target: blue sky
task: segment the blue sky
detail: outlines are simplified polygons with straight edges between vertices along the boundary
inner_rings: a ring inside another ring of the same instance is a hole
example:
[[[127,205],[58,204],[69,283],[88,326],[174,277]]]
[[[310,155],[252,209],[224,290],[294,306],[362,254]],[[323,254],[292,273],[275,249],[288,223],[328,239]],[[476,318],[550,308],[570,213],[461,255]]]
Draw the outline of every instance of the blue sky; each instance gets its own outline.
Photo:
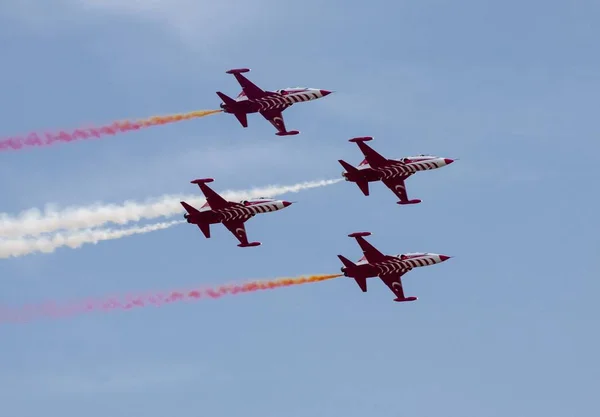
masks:
[[[449,167],[416,175],[407,181],[409,195],[424,203],[404,207],[379,183],[367,199],[353,184],[342,183],[289,196],[299,203],[278,213],[256,217],[246,224],[249,235],[264,245],[241,250],[226,229],[217,226],[208,241],[194,227],[183,225],[155,233],[0,261],[0,305],[10,305],[265,278],[340,271],[336,253],[357,260],[361,252],[347,233],[368,229],[371,242],[385,253],[428,251],[456,256],[444,264],[414,270],[403,279],[407,295],[419,296],[417,303],[397,303],[381,282],[371,279],[365,295],[352,280],[342,280],[208,301],[0,327],[0,401],[3,415],[14,417],[77,416],[184,415],[236,416],[420,416],[493,417],[511,414],[552,417],[597,415],[598,356],[598,222],[597,171],[600,64],[597,47],[600,6],[594,1],[417,1],[384,2],[306,1],[299,3],[259,0],[254,2],[154,1],[32,0],[0,3],[2,136],[218,107],[217,89],[233,96],[240,88],[225,69],[251,67],[250,78],[265,89],[307,86],[337,91],[320,101],[296,105],[284,113],[288,129],[299,129],[302,135],[280,139],[266,121],[252,115],[246,130],[230,115],[220,115],[97,140],[0,154],[0,211],[13,214],[49,203],[67,206],[197,192],[188,181],[198,177],[214,177],[216,191],[340,177],[339,158],[359,164],[360,152],[347,138],[374,135],[373,147],[390,158],[425,152],[461,160]]]

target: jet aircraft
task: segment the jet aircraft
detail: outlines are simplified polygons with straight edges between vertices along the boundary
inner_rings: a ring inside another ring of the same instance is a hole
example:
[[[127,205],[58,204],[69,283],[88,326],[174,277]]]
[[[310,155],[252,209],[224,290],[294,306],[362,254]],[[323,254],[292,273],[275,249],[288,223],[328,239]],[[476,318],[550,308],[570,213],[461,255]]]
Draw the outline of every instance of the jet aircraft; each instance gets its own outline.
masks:
[[[407,253],[394,256],[390,255],[384,255],[377,249],[363,238],[372,234],[369,232],[356,232],[348,235],[350,237],[356,238],[358,244],[361,248],[364,256],[355,263],[341,255],[337,255],[344,266],[341,268],[341,272],[347,277],[354,278],[357,283],[363,292],[367,292],[367,286],[366,279],[372,277],[379,277],[389,288],[394,293],[396,297],[394,301],[399,302],[414,301],[418,298],[414,296],[406,297],[404,293],[402,281],[402,276],[416,267],[428,266],[446,261],[451,256],[431,253]]]
[[[365,159],[356,168],[343,160],[337,160],[346,171],[342,172],[342,176],[346,181],[355,182],[365,196],[369,196],[369,182],[381,181],[386,186],[399,198],[398,204],[403,205],[420,203],[421,199],[409,199],[407,195],[405,184],[405,180],[415,173],[421,171],[436,169],[450,164],[455,161],[452,159],[428,155],[422,155],[400,158],[402,159],[389,159],[384,157],[367,145],[365,142],[372,140],[372,137],[359,137],[348,140],[356,143],[363,154]]]
[[[301,133],[296,130],[288,131],[283,118],[282,113],[285,109],[296,103],[309,101],[321,98],[331,94],[331,91],[319,89],[299,87],[293,88],[288,88],[272,91],[263,90],[250,81],[241,74],[251,71],[247,68],[240,68],[226,71],[227,75],[232,73],[242,88],[241,93],[234,99],[220,92],[216,92],[223,102],[219,105],[224,112],[233,114],[244,128],[248,127],[247,114],[254,113],[259,113],[277,129],[276,135],[280,136],[295,135]]]
[[[285,208],[293,204],[287,201],[264,198],[260,198],[238,202],[227,201],[208,186],[206,184],[214,181],[211,177],[204,179],[197,179],[190,182],[198,185],[200,189],[206,197],[206,203],[198,210],[182,200],[180,203],[187,212],[184,216],[188,223],[197,225],[206,238],[210,238],[210,224],[222,223],[240,242],[239,247],[244,247],[259,246],[261,242],[249,242],[247,236],[244,223],[249,219],[257,214],[272,212]]]

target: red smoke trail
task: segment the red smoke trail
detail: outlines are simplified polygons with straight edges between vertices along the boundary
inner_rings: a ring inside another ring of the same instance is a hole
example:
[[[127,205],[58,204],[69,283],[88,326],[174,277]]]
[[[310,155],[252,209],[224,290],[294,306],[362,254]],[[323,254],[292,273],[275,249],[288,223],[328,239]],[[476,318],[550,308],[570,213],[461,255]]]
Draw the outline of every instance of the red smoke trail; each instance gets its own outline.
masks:
[[[320,282],[342,276],[339,273],[330,275],[315,275],[306,277],[288,278],[283,278],[267,281],[255,281],[243,284],[224,285],[215,288],[184,290],[120,296],[112,296],[101,299],[90,299],[58,305],[52,302],[36,305],[26,305],[16,308],[10,308],[0,307],[0,324],[7,323],[19,323],[31,321],[40,318],[57,318],[70,317],[87,313],[96,310],[104,311],[117,310],[127,310],[138,307],[159,306],[170,303],[177,302],[195,300],[203,298],[219,298],[223,296],[266,290],[309,283]]]
[[[25,137],[13,137],[0,140],[0,151],[17,150],[27,147],[34,146],[47,146],[52,145],[58,142],[70,142],[82,139],[92,139],[99,138],[106,135],[113,135],[134,130],[186,120],[194,119],[221,112],[221,110],[204,110],[192,112],[162,116],[154,116],[146,119],[142,119],[134,121],[120,121],[96,128],[89,128],[77,129],[71,132],[63,131],[56,133],[44,133],[43,135],[36,133],[31,133]]]

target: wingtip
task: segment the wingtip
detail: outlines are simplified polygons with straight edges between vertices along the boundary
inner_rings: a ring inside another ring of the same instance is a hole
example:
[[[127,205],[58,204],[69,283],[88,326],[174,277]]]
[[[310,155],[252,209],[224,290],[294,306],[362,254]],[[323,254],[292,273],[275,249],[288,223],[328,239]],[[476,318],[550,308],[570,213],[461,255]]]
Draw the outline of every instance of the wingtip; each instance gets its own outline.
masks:
[[[366,136],[364,137],[355,137],[348,140],[349,142],[353,142],[355,143],[371,141],[374,139],[372,136]]]
[[[214,181],[214,179],[212,178],[204,178],[200,179],[195,179],[191,181],[190,182],[190,183],[195,184],[209,183]]]
[[[240,247],[254,247],[259,246],[263,243],[256,241],[254,242],[250,242],[246,244],[241,243],[236,246]]]
[[[280,136],[292,136],[300,134],[300,131],[298,130],[292,130],[290,131],[281,131],[275,132],[275,135]]]
[[[227,70],[226,73],[228,74],[245,73],[250,71],[250,68],[235,68],[233,69]]]
[[[354,237],[352,238],[359,237],[364,237],[369,236],[373,233],[367,231],[363,231],[361,232],[354,232],[349,234],[348,237]]]

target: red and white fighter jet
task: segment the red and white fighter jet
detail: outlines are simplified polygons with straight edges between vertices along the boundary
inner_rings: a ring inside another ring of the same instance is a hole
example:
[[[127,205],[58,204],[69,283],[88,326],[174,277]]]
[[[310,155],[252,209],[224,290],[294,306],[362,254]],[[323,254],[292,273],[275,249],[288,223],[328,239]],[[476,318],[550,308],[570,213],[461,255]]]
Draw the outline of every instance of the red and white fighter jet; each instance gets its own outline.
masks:
[[[259,246],[261,242],[249,242],[247,236],[244,223],[249,219],[257,214],[271,212],[283,209],[293,204],[287,201],[264,198],[260,198],[238,202],[227,201],[213,190],[205,184],[213,181],[212,177],[205,179],[197,179],[190,182],[198,185],[206,198],[206,202],[199,210],[195,208],[183,201],[180,202],[187,212],[184,216],[188,223],[197,225],[206,238],[210,238],[210,224],[222,223],[240,242],[239,247],[244,247]]]
[[[413,301],[417,300],[416,296],[407,297],[405,296],[401,279],[403,275],[410,271],[414,268],[431,265],[443,262],[451,258],[450,256],[431,253],[407,253],[394,256],[383,254],[363,238],[372,234],[369,232],[356,232],[348,235],[356,239],[363,252],[364,256],[356,263],[353,262],[341,255],[337,255],[344,266],[341,268],[341,272],[347,277],[354,278],[357,283],[363,292],[367,292],[367,286],[366,279],[372,277],[379,277],[397,297],[394,301],[398,302]]]
[[[356,137],[348,141],[357,143],[365,158],[357,168],[342,160],[337,160],[346,171],[342,172],[342,176],[346,181],[355,182],[365,196],[369,196],[369,182],[382,181],[399,199],[398,204],[403,205],[420,203],[421,199],[408,199],[405,184],[405,180],[416,172],[440,168],[455,162],[451,159],[428,155],[423,155],[407,157],[399,159],[389,159],[384,157],[364,143],[373,139],[372,137]]]
[[[270,91],[264,90],[257,86],[241,74],[251,71],[247,68],[226,70],[227,74],[233,74],[236,79],[242,87],[242,92],[234,99],[220,92],[215,92],[223,101],[220,105],[224,112],[235,115],[239,122],[244,128],[248,127],[247,114],[254,113],[259,113],[273,125],[279,131],[275,134],[279,136],[294,135],[300,134],[298,130],[287,131],[282,114],[282,111],[296,103],[309,101],[321,98],[331,94],[331,91],[319,89],[299,87],[282,89],[274,91]]]

